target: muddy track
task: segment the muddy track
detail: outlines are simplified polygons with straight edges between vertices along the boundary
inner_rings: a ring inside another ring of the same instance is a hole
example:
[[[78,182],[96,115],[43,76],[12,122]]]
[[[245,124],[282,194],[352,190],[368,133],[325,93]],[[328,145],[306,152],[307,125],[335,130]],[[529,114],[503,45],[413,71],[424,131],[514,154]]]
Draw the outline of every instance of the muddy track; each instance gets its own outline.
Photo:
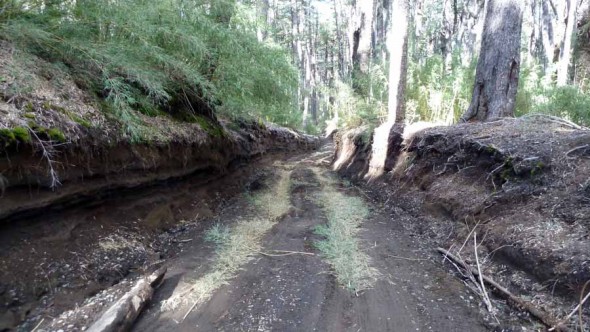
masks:
[[[162,310],[162,304],[176,295],[185,294],[193,281],[210,272],[217,258],[214,246],[204,241],[202,233],[196,237],[179,257],[167,263],[170,271],[151,304],[135,325],[134,331],[411,331],[488,331],[477,305],[463,285],[438,263],[432,261],[421,251],[396,218],[378,207],[369,204],[370,216],[363,221],[358,237],[361,249],[370,257],[372,267],[378,271],[378,276],[371,288],[355,294],[339,284],[331,266],[315,245],[322,238],[314,232],[317,226],[327,223],[326,212],[316,198],[326,183],[347,196],[363,196],[354,188],[335,181],[325,182],[320,177],[331,178],[332,174],[319,165],[330,153],[330,146],[315,155],[294,158],[282,163],[281,168],[288,169],[290,182],[289,197],[290,208],[264,236],[261,241],[262,249],[232,278],[224,285],[214,290],[209,298],[197,305],[189,300],[171,310]],[[218,223],[230,226],[239,219],[253,217],[246,208],[249,204],[247,196],[235,200],[218,217]],[[275,183],[270,180],[267,186],[272,187]]]

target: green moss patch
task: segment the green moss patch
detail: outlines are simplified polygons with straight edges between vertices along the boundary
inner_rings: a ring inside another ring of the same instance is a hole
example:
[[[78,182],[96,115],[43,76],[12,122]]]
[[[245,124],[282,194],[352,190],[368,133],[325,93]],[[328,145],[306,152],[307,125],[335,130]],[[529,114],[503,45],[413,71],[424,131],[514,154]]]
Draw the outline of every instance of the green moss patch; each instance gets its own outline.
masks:
[[[222,126],[212,123],[210,120],[203,116],[197,115],[194,116],[194,122],[195,122],[206,132],[213,137],[222,137],[226,135],[226,134]]]
[[[17,140],[27,143],[31,142],[31,135],[28,129],[24,127],[15,127],[13,130],[13,134],[14,134]]]
[[[6,128],[0,129],[0,141],[4,147],[7,147],[15,144],[19,142],[24,143],[31,143],[31,137],[30,133],[28,129],[24,127],[16,127],[14,128]]]
[[[52,141],[60,142],[61,143],[66,142],[66,137],[65,135],[60,129],[56,128],[52,128],[48,130],[47,129],[47,134]]]

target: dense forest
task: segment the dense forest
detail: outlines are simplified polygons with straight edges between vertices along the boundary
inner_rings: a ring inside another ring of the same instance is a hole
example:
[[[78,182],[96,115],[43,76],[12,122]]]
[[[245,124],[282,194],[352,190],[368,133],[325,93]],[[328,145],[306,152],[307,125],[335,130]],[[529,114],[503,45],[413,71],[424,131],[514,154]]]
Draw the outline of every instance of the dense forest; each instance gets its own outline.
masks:
[[[187,0],[150,2],[146,1],[10,1],[3,1],[0,13],[2,39],[18,46],[19,59],[12,71],[12,75],[25,75],[17,66],[27,67],[27,54],[33,54],[49,61],[51,65],[72,75],[79,86],[91,91],[101,101],[102,109],[122,121],[130,134],[137,137],[143,127],[135,112],[156,116],[162,112],[175,114],[181,107],[213,111],[225,117],[255,117],[318,134],[330,120],[349,126],[364,124],[375,125],[386,120],[389,109],[398,107],[394,99],[399,99],[398,118],[407,122],[426,121],[449,124],[473,118],[474,86],[481,83],[476,71],[479,58],[482,66],[493,66],[490,59],[504,56],[516,60],[512,88],[517,93],[506,114],[520,115],[536,112],[565,116],[577,122],[588,124],[587,74],[589,27],[586,1],[533,0],[529,1],[430,0],[395,1],[391,0],[354,1],[270,0],[248,1],[225,0],[213,1]],[[499,20],[511,23],[486,41],[484,31]],[[18,101],[28,86],[10,85],[8,98]],[[506,54],[495,54],[508,43],[514,47]],[[3,77],[4,84],[10,84],[15,78]]]

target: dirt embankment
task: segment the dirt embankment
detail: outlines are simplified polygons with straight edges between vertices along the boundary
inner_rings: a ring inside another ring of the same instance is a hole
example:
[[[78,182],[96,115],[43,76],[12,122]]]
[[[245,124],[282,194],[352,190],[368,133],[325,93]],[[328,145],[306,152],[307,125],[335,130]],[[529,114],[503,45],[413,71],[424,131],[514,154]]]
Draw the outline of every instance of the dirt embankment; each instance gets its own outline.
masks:
[[[315,148],[318,140],[282,128],[255,124],[242,124],[239,130],[227,130],[228,134],[218,137],[206,137],[203,143],[188,143],[176,142],[165,146],[153,144],[122,144],[111,147],[89,148],[67,144],[57,151],[53,158],[61,184],[54,191],[43,184],[48,172],[39,151],[26,146],[1,161],[5,186],[0,205],[0,331],[10,330],[28,318],[61,313],[99,291],[112,285],[130,274],[142,272],[182,248],[186,240],[184,233],[187,224],[210,218],[226,199],[249,188],[249,182],[256,184],[256,169],[244,165],[252,159],[260,157],[264,160],[278,153]]]
[[[95,91],[85,82],[81,82],[59,67],[35,56],[21,51],[4,41],[0,41],[0,221],[34,212],[41,212],[49,206],[61,206],[94,199],[102,193],[115,189],[135,187],[156,181],[185,176],[199,171],[211,174],[224,173],[233,163],[272,151],[315,147],[319,143],[316,138],[276,126],[255,121],[225,121],[218,118],[212,108],[214,103],[190,100],[186,95],[171,97],[166,110],[145,110],[139,102],[137,110],[127,109],[103,98],[104,91]]]
[[[393,209],[401,208],[418,217],[423,222],[406,226],[413,229],[423,240],[422,244],[433,247],[463,248],[463,254],[469,262],[474,251],[471,238],[474,232],[482,245],[480,255],[485,258],[484,271],[517,293],[541,307],[545,307],[558,318],[563,317],[578,299],[583,286],[590,278],[590,132],[557,119],[536,116],[522,119],[510,119],[484,124],[465,124],[448,127],[435,127],[426,129],[406,128],[405,133],[397,127],[391,131],[385,173],[381,178],[364,187]],[[369,169],[369,159],[371,155],[371,136],[359,129],[338,135],[335,165],[341,174],[363,182]]]
[[[241,123],[239,129],[233,130],[223,127],[223,135],[208,135],[195,125],[194,134],[200,139],[165,142],[165,144],[155,143],[136,144],[127,142],[120,142],[110,145],[99,138],[92,145],[89,141],[56,146],[51,157],[44,156],[42,147],[34,144],[22,145],[0,158],[0,166],[3,195],[0,201],[0,220],[43,212],[48,208],[75,204],[84,201],[94,200],[108,192],[145,185],[155,182],[202,172],[214,177],[220,176],[235,164],[266,153],[282,150],[293,150],[317,147],[318,139],[271,125],[262,125],[255,123]],[[54,179],[60,181],[55,188],[51,188],[51,184]]]
[[[0,331],[11,330],[24,321],[42,315],[56,315],[134,272],[140,272],[171,254],[167,250],[181,250],[185,240],[182,236],[187,224],[210,218],[226,199],[244,190],[245,180],[256,176],[256,169],[244,166],[249,160],[269,154],[316,148],[320,141],[316,138],[274,125],[253,121],[226,121],[215,116],[211,110],[189,102],[178,102],[177,108],[167,113],[159,112],[147,115],[135,110],[112,110],[82,82],[77,82],[58,67],[26,53],[24,57],[10,45],[0,41]],[[35,327],[24,324],[23,331]]]
[[[280,127],[255,121],[225,121],[218,118],[208,109],[200,109],[195,105],[181,104],[173,113],[160,113],[149,116],[131,109],[122,114],[112,110],[65,74],[39,59],[26,68],[21,68],[7,48],[0,51],[0,119],[0,221],[41,212],[51,206],[61,207],[95,199],[106,192],[125,188],[129,188],[200,172],[215,175],[223,174],[233,164],[268,152],[304,148],[315,148],[318,143],[317,138]],[[27,81],[12,72],[29,74]]]

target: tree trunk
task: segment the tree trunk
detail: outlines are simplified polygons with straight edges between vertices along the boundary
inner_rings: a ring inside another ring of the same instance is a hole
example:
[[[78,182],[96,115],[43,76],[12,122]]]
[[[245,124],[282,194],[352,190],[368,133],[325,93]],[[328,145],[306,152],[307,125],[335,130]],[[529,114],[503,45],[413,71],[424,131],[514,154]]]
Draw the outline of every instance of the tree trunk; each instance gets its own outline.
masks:
[[[371,180],[377,178],[386,172],[391,170],[398,154],[401,143],[401,132],[403,132],[403,124],[405,116],[405,101],[404,103],[407,68],[408,30],[408,0],[393,0],[392,5],[392,23],[387,45],[390,55],[388,120],[374,130],[369,169],[364,178]]]
[[[345,77],[345,59],[342,34],[341,33],[340,19],[340,12],[339,10],[340,6],[338,0],[333,0],[334,7],[336,36],[338,44],[338,72],[341,79]]]
[[[406,0],[393,0],[392,15],[392,26],[393,30],[389,37],[388,47],[390,56],[389,75],[389,92],[388,115],[388,122],[403,123],[405,116],[405,102],[404,104],[407,71],[408,33],[408,9]]]
[[[462,116],[461,121],[485,121],[514,115],[515,102],[519,79],[521,38],[523,10],[523,0],[489,0],[487,6],[480,54],[477,66],[473,95],[471,103],[466,113]]]
[[[258,40],[262,42],[266,39],[268,35],[269,19],[269,13],[270,7],[269,0],[260,0],[256,2],[258,20],[257,25],[257,36]]]
[[[569,65],[570,65],[572,49],[572,40],[574,33],[574,28],[576,24],[576,20],[577,0],[568,0],[568,10],[565,33],[564,38],[563,45],[561,49],[559,62],[558,65],[557,86],[565,86],[568,82]]]
[[[354,3],[352,21],[352,39],[352,53],[353,72],[367,73],[369,69],[370,58],[371,54],[373,10],[373,0],[356,0]]]
[[[541,0],[541,5],[542,27],[541,31],[542,35],[541,37],[543,46],[544,56],[544,82],[551,82],[553,73],[552,66],[554,60],[555,48],[555,30],[554,26],[555,16],[553,12],[550,8],[549,0]]]

